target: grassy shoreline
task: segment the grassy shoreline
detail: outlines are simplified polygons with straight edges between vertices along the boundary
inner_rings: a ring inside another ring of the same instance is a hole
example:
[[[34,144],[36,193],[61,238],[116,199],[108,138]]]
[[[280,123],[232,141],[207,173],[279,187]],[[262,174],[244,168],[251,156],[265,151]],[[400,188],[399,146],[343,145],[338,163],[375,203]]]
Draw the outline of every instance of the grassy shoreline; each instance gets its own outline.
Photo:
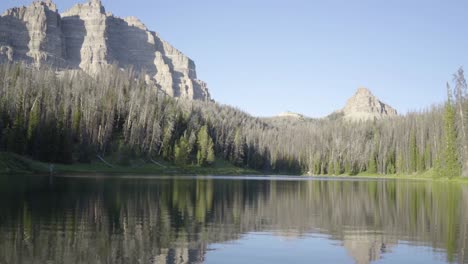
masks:
[[[181,166],[177,166],[173,164],[162,161],[155,163],[148,161],[138,160],[131,164],[125,166],[114,164],[107,164],[98,160],[93,161],[90,163],[77,163],[68,165],[64,164],[51,164],[38,161],[19,155],[8,153],[0,153],[0,174],[50,174],[52,170],[54,174],[128,174],[172,176],[179,175],[257,175],[262,174],[258,171],[234,166],[231,164],[222,160],[217,160],[212,166],[202,167],[193,165]]]
[[[206,175],[234,176],[249,175],[259,175],[266,174],[259,171],[245,168],[237,167],[223,160],[217,160],[216,163],[208,167],[202,167],[193,165],[183,166],[177,166],[171,163],[160,161],[156,163],[140,161],[140,164],[135,164],[126,166],[116,165],[110,165],[98,160],[88,163],[80,163],[68,165],[62,164],[53,164],[53,173],[58,174],[113,174],[117,175],[128,174],[169,176]],[[51,169],[50,164],[38,161],[22,156],[10,153],[0,152],[0,174],[50,174]],[[425,172],[420,172],[409,175],[405,174],[395,174],[379,175],[367,173],[360,173],[356,175],[340,174],[342,175],[303,175],[307,177],[353,178],[384,179],[400,179],[415,180],[438,181],[446,181],[464,183],[468,183],[468,178],[457,177],[453,178],[441,177],[436,177],[433,169]],[[281,175],[287,175],[287,173],[281,173]]]
[[[400,179],[413,180],[436,181],[442,181],[447,182],[445,181],[464,183],[468,183],[468,178],[458,177],[451,178],[445,177],[441,177],[435,176],[433,169],[423,172],[419,172],[411,174],[371,174],[366,172],[353,175],[344,174],[338,175],[308,175],[311,177],[317,177],[317,176],[321,177],[342,178],[359,178],[380,179]]]

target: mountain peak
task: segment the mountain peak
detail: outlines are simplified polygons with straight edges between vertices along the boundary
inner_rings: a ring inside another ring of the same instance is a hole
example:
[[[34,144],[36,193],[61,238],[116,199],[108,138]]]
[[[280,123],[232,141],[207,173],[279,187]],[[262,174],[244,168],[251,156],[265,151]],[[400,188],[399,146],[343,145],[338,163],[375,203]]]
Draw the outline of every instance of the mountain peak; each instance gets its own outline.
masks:
[[[95,9],[95,10],[99,10],[100,13],[103,14],[105,13],[105,9],[103,5],[102,4],[101,0],[89,0],[88,5]]]
[[[106,13],[105,9],[100,0],[89,0],[84,3],[79,3],[71,7],[69,10],[62,14],[62,16],[72,16],[86,13],[87,14],[89,15],[104,14]]]
[[[96,7],[103,7],[101,0],[88,0],[88,5]]]
[[[357,89],[355,94],[358,95],[366,95],[373,96],[372,92],[367,88],[363,87],[361,87]]]
[[[30,4],[30,7],[34,8],[45,7],[51,11],[56,12],[58,11],[57,8],[56,4],[51,0],[43,0],[39,1],[35,1]],[[9,10],[8,10],[2,15],[7,15]]]
[[[46,5],[49,5],[47,6],[51,5],[55,6],[55,3],[51,0],[45,0],[41,1]]]
[[[397,116],[397,112],[394,108],[382,102],[367,88],[362,87],[357,89],[356,93],[348,100],[344,108],[340,111],[343,115],[345,119],[353,121],[366,120],[380,119],[384,118]]]

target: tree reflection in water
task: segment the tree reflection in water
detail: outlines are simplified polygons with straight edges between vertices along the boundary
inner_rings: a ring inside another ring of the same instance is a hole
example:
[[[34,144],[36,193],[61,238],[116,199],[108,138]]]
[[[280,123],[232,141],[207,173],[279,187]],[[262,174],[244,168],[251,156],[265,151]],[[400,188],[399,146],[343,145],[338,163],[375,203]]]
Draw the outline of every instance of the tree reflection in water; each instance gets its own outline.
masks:
[[[210,244],[234,240],[249,232],[266,231],[273,235],[294,238],[312,233],[323,234],[340,243],[357,263],[367,263],[381,258],[382,254],[391,254],[392,248],[401,240],[413,245],[424,245],[445,253],[447,262],[468,263],[468,258],[465,254],[468,241],[468,186],[454,184],[396,180],[381,181],[331,180],[264,180],[200,178],[181,179],[65,178],[19,177],[0,177],[0,263],[198,263],[203,261]]]

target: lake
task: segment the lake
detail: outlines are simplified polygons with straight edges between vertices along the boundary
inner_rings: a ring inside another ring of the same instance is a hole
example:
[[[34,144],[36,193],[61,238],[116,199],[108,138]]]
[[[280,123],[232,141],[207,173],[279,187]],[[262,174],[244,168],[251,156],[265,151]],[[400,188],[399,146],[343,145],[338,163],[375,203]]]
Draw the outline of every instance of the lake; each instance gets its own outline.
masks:
[[[137,176],[115,177],[72,177],[0,176],[0,264],[25,263],[426,263],[468,263],[468,186],[447,182],[413,181],[409,180],[339,179],[297,177],[143,177]]]

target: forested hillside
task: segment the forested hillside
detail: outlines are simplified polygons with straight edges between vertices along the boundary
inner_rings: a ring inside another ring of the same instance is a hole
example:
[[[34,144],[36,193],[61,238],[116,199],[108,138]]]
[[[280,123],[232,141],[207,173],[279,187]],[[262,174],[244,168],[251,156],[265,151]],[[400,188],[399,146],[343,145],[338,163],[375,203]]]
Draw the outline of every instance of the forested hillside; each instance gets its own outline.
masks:
[[[179,165],[194,164],[209,166],[217,159],[225,159],[238,166],[279,173],[341,174],[345,173],[351,175],[363,172],[385,174],[401,173],[408,174],[430,170],[441,176],[455,177],[468,170],[466,162],[468,156],[466,118],[468,110],[466,100],[467,86],[461,69],[455,75],[453,87],[447,86],[448,99],[445,105],[436,105],[422,111],[392,118],[372,121],[350,122],[337,117],[324,119],[296,119],[282,118],[264,119],[253,117],[235,108],[211,102],[191,101],[169,97],[139,78],[131,70],[123,71],[117,68],[110,68],[95,78],[79,71],[57,73],[51,70],[30,68],[19,64],[2,64],[0,70],[0,150],[28,156],[41,161],[63,163],[86,163],[101,157],[114,156],[123,165],[136,158],[143,158],[147,160],[165,160]]]

